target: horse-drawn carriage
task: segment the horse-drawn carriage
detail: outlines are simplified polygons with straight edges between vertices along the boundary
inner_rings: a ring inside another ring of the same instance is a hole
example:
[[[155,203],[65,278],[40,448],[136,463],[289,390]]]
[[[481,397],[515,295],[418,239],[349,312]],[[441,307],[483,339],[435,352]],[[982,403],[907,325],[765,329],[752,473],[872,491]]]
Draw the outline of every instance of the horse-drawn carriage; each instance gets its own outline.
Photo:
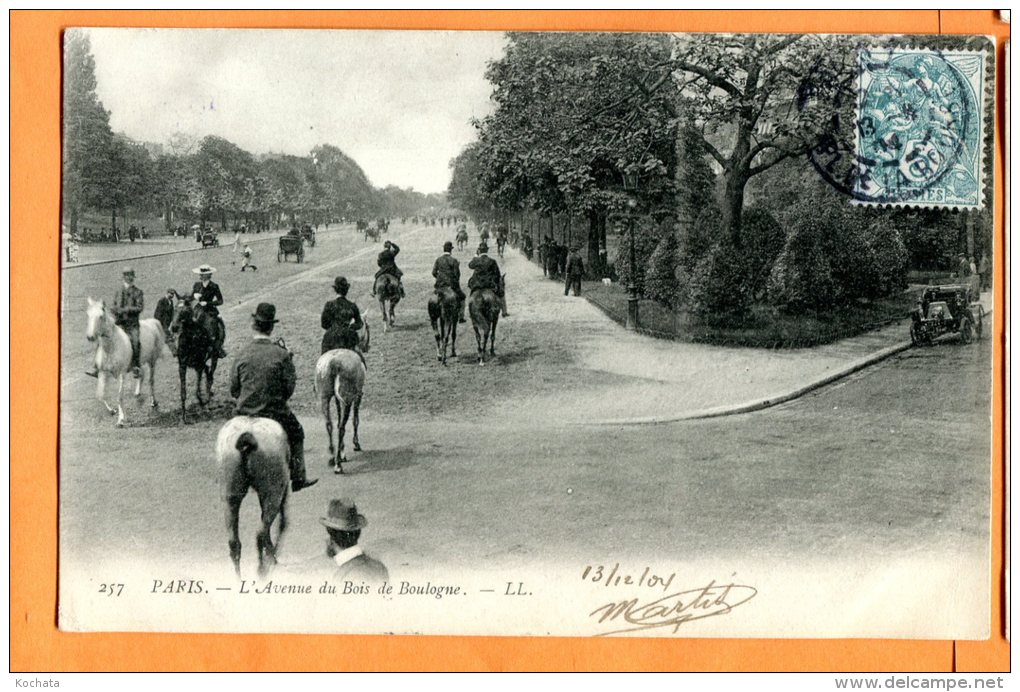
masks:
[[[311,225],[305,223],[300,232],[300,237],[312,247],[314,247],[316,243],[316,239],[315,232]]]
[[[966,344],[982,336],[984,311],[982,305],[975,300],[970,287],[965,285],[928,286],[923,292],[917,308],[912,314],[912,320],[910,331],[911,341],[916,345],[930,345],[935,338],[947,333],[959,333],[961,341]]]
[[[201,234],[201,243],[203,248],[210,247],[219,246],[218,234],[215,231],[207,230]]]
[[[300,235],[286,235],[279,238],[279,243],[277,259],[279,263],[283,261],[290,255],[293,255],[299,263],[303,262],[304,256],[304,238]]]

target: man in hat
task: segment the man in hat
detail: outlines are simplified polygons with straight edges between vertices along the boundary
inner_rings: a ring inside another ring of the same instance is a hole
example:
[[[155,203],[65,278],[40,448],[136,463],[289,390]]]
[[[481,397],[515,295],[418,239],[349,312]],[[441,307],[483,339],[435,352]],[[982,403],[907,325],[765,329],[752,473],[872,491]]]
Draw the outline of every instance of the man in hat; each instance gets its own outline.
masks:
[[[473,293],[478,290],[491,289],[499,299],[502,314],[504,317],[508,316],[502,285],[502,276],[496,261],[487,255],[488,245],[483,241],[478,247],[477,256],[470,261],[469,267],[474,272],[468,283],[469,290]]]
[[[573,246],[567,259],[565,271],[565,286],[564,295],[567,295],[572,287],[575,297],[580,295],[581,287],[581,282],[584,272],[584,265],[577,246]]]
[[[287,404],[296,387],[296,373],[291,353],[278,342],[271,341],[270,336],[277,321],[275,305],[261,302],[252,316],[253,339],[243,349],[231,367],[230,395],[236,400],[235,415],[242,415],[268,418],[280,423],[287,435],[291,451],[289,460],[292,489],[295,492],[315,484],[317,479],[307,480],[303,454],[304,433],[302,426]]]
[[[330,350],[341,348],[353,350],[359,354],[364,364],[364,356],[359,349],[359,336],[358,331],[362,329],[364,325],[358,306],[346,298],[350,285],[346,277],[340,276],[334,280],[333,289],[338,294],[337,298],[325,304],[321,317],[321,326],[326,331],[323,337],[321,345],[321,353],[325,353]]]
[[[460,286],[460,272],[458,260],[452,257],[453,243],[447,240],[443,246],[443,255],[437,258],[433,266],[432,274],[436,279],[434,287],[437,291],[443,288],[451,288],[458,297],[459,311],[459,323],[465,323],[465,309],[466,297]]]
[[[166,334],[169,334],[169,330],[175,313],[175,307],[178,297],[176,290],[172,288],[168,288],[165,296],[160,298],[155,309],[154,316],[161,324]]]
[[[333,580],[359,581],[378,584],[389,580],[388,571],[383,563],[367,555],[358,543],[361,531],[368,523],[364,515],[358,513],[356,505],[351,500],[334,499],[329,502],[326,517],[321,518],[321,522],[326,528],[329,539],[326,553],[331,562],[331,576]]]
[[[397,278],[399,291],[401,298],[405,297],[402,281],[402,272],[395,263],[395,258],[400,251],[399,246],[387,239],[384,244],[384,249],[378,254],[377,263],[379,268],[375,275],[376,280],[384,274],[389,274]],[[375,296],[375,289],[373,284],[372,296]]]
[[[144,298],[142,290],[134,285],[135,273],[132,268],[125,268],[122,273],[123,284],[116,294],[110,307],[110,311],[114,314],[116,324],[124,330],[129,338],[132,350],[131,363],[132,373],[136,378],[141,376],[140,365],[139,316],[144,308]],[[98,369],[95,365],[85,373],[92,377],[98,377]]]
[[[194,283],[192,293],[195,301],[203,308],[205,312],[213,318],[209,323],[210,327],[209,335],[219,351],[219,358],[225,358],[227,355],[223,347],[225,339],[225,326],[218,312],[218,307],[224,303],[220,288],[211,278],[216,269],[206,264],[192,270],[193,274],[199,274],[199,281]]]

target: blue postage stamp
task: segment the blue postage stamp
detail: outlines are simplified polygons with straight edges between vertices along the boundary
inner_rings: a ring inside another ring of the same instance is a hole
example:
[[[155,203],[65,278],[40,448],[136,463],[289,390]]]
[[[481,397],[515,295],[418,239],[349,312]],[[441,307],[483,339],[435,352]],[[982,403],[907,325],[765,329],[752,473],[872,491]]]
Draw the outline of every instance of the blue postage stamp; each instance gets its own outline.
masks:
[[[927,48],[872,48],[860,50],[856,116],[856,158],[859,168],[853,191],[855,202],[863,204],[882,204],[979,209],[983,206],[983,160],[986,54],[981,51],[945,51]]]

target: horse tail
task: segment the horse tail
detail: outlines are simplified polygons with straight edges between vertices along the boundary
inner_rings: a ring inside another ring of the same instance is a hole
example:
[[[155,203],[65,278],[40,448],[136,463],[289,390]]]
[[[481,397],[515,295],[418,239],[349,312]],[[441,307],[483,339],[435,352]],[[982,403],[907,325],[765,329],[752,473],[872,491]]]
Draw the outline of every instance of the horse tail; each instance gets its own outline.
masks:
[[[240,452],[242,463],[247,465],[249,456],[258,449],[258,445],[254,435],[250,432],[246,431],[240,435],[234,447]]]

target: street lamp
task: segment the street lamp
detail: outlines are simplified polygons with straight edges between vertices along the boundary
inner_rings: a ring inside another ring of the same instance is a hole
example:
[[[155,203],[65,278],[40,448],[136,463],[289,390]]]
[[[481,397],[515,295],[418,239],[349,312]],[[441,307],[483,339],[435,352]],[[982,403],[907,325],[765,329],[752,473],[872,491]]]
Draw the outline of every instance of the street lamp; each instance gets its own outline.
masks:
[[[633,331],[640,327],[639,313],[639,302],[635,280],[636,271],[635,246],[635,217],[638,204],[634,196],[638,186],[638,176],[635,172],[624,173],[624,186],[628,193],[627,204],[630,260],[628,276],[628,308],[625,329]]]

